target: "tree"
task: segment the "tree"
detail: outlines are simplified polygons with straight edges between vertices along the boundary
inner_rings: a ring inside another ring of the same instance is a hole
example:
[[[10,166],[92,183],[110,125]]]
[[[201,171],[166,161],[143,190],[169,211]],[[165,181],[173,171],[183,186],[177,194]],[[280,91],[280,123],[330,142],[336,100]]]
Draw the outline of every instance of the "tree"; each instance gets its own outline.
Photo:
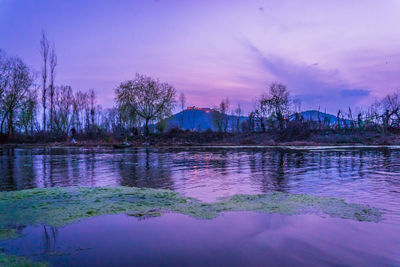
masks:
[[[255,103],[256,108],[254,111],[254,118],[259,120],[262,132],[265,132],[266,130],[265,122],[268,117],[270,116],[269,101],[269,96],[266,94],[262,94],[260,98],[257,100],[256,101],[256,105]]]
[[[21,110],[19,119],[20,123],[24,130],[25,134],[29,134],[33,137],[34,132],[36,112],[37,110],[37,91],[35,90],[29,90],[26,95],[25,97],[25,101],[22,102]]]
[[[198,126],[199,122],[200,113],[199,110],[193,109],[191,110],[189,110],[188,117],[188,121],[190,128],[191,131],[195,131],[196,127]]]
[[[55,78],[55,69],[57,65],[57,57],[55,52],[55,48],[54,43],[50,52],[50,60],[49,64],[50,70],[50,82],[49,87],[50,107],[50,131],[53,132],[54,116],[54,104],[55,84],[54,86]]]
[[[47,124],[46,117],[46,113],[47,105],[46,101],[47,97],[47,82],[48,70],[47,70],[49,54],[49,43],[47,39],[46,34],[43,30],[42,32],[42,36],[40,42],[40,53],[43,61],[42,70],[42,96],[43,126],[43,130],[46,131],[46,122]]]
[[[336,119],[337,123],[337,128],[340,132],[341,126],[341,120],[340,122],[341,118],[341,113],[343,112],[339,109],[337,113]]]
[[[269,88],[268,93],[261,96],[259,100],[259,111],[263,118],[267,115],[268,116],[277,121],[279,126],[279,130],[282,131],[284,127],[285,115],[289,114],[290,104],[290,94],[286,86],[282,84],[278,83],[272,83]]]
[[[185,94],[182,91],[179,96],[179,102],[181,107],[182,115],[180,119],[180,128],[183,129],[184,125],[184,112],[186,100]]]
[[[383,109],[382,119],[383,123],[383,131],[386,136],[389,125],[390,126],[399,126],[400,116],[400,97],[398,93],[394,93],[392,94],[388,94],[382,101],[381,105]]]
[[[54,119],[54,128],[56,133],[61,134],[68,134],[72,121],[72,114],[71,112],[74,101],[74,97],[72,89],[70,86],[64,86],[62,85],[55,88],[55,97],[54,101],[55,106]]]
[[[128,106],[131,110],[145,121],[145,134],[149,135],[149,122],[157,118],[162,119],[167,116],[171,115],[173,109],[175,104],[175,98],[176,92],[175,88],[167,83],[163,83],[156,79],[144,75],[136,74],[135,79],[121,83],[119,87],[115,91],[117,104],[119,107]]]
[[[0,110],[1,128],[1,132],[0,133],[3,133],[3,122],[5,121],[5,117],[6,115],[3,106],[5,100],[4,93],[8,86],[10,79],[10,73],[11,75],[9,60],[6,55],[1,49],[0,51]]]
[[[237,116],[236,121],[236,132],[240,132],[240,124],[242,112],[242,109],[240,103],[238,103],[237,108],[235,110],[235,115]],[[233,128],[232,129],[233,131]]]
[[[227,132],[229,118],[227,114],[229,109],[230,103],[229,105],[229,100],[228,98],[226,99],[221,101],[220,105],[212,111],[212,114],[213,122],[218,132]]]
[[[18,111],[18,109],[22,107],[26,97],[33,83],[33,75],[31,71],[23,61],[20,58],[15,57],[7,59],[6,58],[7,72],[6,76],[7,80],[5,83],[8,86],[5,86],[2,95],[2,101],[1,106],[3,110],[3,115],[2,120],[0,126],[0,130],[2,134],[3,131],[4,124],[7,119],[8,131],[8,135],[9,137],[13,136],[14,132],[14,120]]]
[[[83,133],[87,125],[88,119],[89,118],[87,110],[88,110],[88,94],[81,91],[76,91],[72,102],[72,115],[71,122],[76,131],[80,133]],[[86,121],[86,125],[85,124]]]
[[[90,108],[90,131],[93,131],[95,124],[95,118],[96,106],[95,108],[96,100],[96,95],[93,89],[91,89],[89,94]]]

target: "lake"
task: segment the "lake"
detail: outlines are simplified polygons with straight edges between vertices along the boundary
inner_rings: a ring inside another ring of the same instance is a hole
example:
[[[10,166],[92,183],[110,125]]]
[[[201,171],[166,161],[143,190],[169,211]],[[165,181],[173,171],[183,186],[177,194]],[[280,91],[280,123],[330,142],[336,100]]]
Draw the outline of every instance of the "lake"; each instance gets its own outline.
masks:
[[[93,148],[0,148],[0,191],[8,191],[32,188],[77,186],[88,187],[111,186],[127,186],[170,189],[184,195],[208,202],[236,194],[258,194],[276,191],[343,198],[348,202],[369,205],[378,208],[384,213],[381,222],[363,222],[318,216],[311,214],[289,216],[278,214],[247,212],[228,212],[212,220],[200,220],[180,214],[168,213],[156,218],[140,219],[123,214],[94,217],[61,227],[39,226],[21,226],[22,238],[0,242],[5,253],[25,255],[35,260],[45,260],[56,266],[120,266],[132,264],[157,266],[178,265],[190,266],[209,265],[231,266],[236,265],[322,265],[391,266],[400,264],[400,147],[188,147],[184,148],[137,148],[127,149]]]

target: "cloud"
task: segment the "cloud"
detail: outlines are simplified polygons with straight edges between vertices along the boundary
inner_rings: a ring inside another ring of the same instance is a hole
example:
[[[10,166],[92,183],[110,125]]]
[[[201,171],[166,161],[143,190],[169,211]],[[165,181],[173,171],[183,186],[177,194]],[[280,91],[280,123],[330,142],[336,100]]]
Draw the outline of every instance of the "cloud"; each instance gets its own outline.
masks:
[[[387,94],[397,90],[400,88],[400,53],[398,50],[386,51],[371,49],[360,49],[360,50],[347,53],[342,56],[342,61],[347,62],[345,66],[348,79],[354,80],[357,86],[367,88],[377,97],[382,97]]]
[[[370,91],[361,89],[352,89],[354,90],[345,89],[340,92],[343,97],[357,97],[355,98],[361,97],[365,97],[370,95]]]
[[[363,99],[370,95],[370,91],[364,88],[360,88],[343,79],[341,73],[338,69],[328,70],[323,69],[317,64],[303,64],[294,62],[275,55],[266,55],[258,48],[246,40],[245,44],[253,56],[256,64],[258,65],[262,73],[266,73],[273,76],[275,81],[285,83],[291,91],[293,95],[301,99],[304,107],[308,109],[320,107],[334,113],[339,108],[346,108],[349,106],[359,106]]]

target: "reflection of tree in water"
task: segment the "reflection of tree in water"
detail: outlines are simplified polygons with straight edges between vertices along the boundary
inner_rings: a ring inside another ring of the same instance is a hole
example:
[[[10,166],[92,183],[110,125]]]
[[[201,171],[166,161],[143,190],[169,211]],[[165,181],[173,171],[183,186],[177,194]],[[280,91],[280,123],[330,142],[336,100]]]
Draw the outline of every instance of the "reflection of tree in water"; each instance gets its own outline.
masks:
[[[117,169],[120,177],[120,184],[124,186],[146,187],[153,188],[158,188],[173,189],[173,182],[171,179],[172,172],[171,167],[171,162],[169,153],[159,153],[146,148],[144,151],[142,150],[135,149],[128,154],[126,154],[115,163]]]
[[[43,243],[44,245],[43,250],[43,254],[46,255],[56,252],[56,246],[57,240],[58,230],[56,227],[48,226],[43,225]]]
[[[32,150],[17,150],[13,148],[0,148],[0,190],[19,190],[28,188],[32,188],[36,186],[35,180],[36,176],[32,154]]]
[[[174,166],[182,167],[190,170],[199,169],[210,169],[215,172],[223,176],[228,174],[227,171],[229,165],[231,165],[238,156],[230,151],[228,151],[225,149],[199,150],[194,150],[189,152],[185,151],[184,152],[176,153],[172,152],[171,157],[173,161]]]
[[[286,168],[287,168],[286,164],[287,152],[283,150],[263,150],[260,152],[255,151],[249,152],[249,168],[252,174],[251,177],[257,180],[261,187],[261,192],[280,191],[287,191],[287,180],[285,176]]]
[[[382,167],[384,167],[384,170],[388,172],[392,171],[391,170],[391,156],[392,152],[391,149],[385,148],[384,148],[382,152],[383,158],[383,162]]]
[[[275,190],[283,191],[320,193],[328,188],[344,192],[347,187],[341,187],[353,182],[362,183],[363,178],[366,186],[381,187],[387,183],[391,186],[396,186],[400,182],[396,175],[400,173],[399,150],[385,149],[360,149],[294,150],[258,148],[229,149],[223,148],[145,149],[112,150],[102,149],[10,149],[2,148],[0,152],[0,190],[15,190],[36,187],[45,187],[78,185],[82,186],[111,185],[119,184],[129,186],[176,189],[183,188],[193,189],[207,186],[213,192],[240,188],[241,192],[265,192]]]

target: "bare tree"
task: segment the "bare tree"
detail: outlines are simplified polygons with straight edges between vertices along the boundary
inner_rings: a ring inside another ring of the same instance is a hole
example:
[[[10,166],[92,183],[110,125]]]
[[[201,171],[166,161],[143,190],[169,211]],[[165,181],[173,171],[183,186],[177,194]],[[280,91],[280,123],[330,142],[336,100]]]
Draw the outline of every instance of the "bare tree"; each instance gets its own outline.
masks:
[[[254,119],[258,119],[259,120],[262,132],[264,132],[266,131],[266,127],[265,123],[268,116],[269,118],[270,112],[269,106],[268,104],[269,96],[265,94],[262,94],[258,100],[257,98],[255,105],[256,107],[254,111]]]
[[[54,43],[50,52],[49,64],[50,70],[50,82],[49,87],[50,107],[50,131],[53,132],[54,116],[54,101],[55,87],[54,82],[55,84],[55,69],[57,65],[57,58],[55,50],[55,46]]]
[[[5,96],[4,92],[8,87],[10,80],[10,73],[11,75],[10,66],[10,62],[5,53],[1,50],[0,51],[0,117],[2,124],[2,126],[5,120],[6,114],[5,115],[5,110],[3,107],[5,100]],[[3,127],[1,127],[1,133],[3,133]]]
[[[278,83],[271,84],[267,93],[262,95],[257,102],[258,110],[259,115],[260,113],[261,126],[263,131],[265,131],[264,120],[265,118],[270,117],[272,119],[277,121],[279,126],[279,130],[282,131],[284,127],[285,116],[288,115],[290,107],[290,94],[286,86],[282,84]]]
[[[256,130],[255,119],[256,121],[256,111],[252,111],[252,113],[251,111],[248,118],[249,126],[249,131],[251,132],[255,132]]]
[[[3,127],[6,119],[7,119],[8,131],[8,135],[11,137],[14,133],[14,122],[15,116],[19,108],[21,108],[30,89],[33,83],[33,76],[31,71],[20,58],[15,57],[8,60],[9,67],[8,68],[9,74],[7,75],[8,77],[7,87],[4,88],[2,100],[2,105],[4,112],[0,127],[1,132],[3,132]]]
[[[70,127],[72,123],[72,108],[74,101],[74,97],[72,89],[70,86],[58,86],[55,90],[55,101],[54,124],[55,132],[59,134],[68,134]]]
[[[3,93],[8,84],[9,78],[9,69],[8,60],[6,55],[0,48],[0,97],[4,96],[3,95]]]
[[[88,94],[84,92],[80,91],[76,91],[73,98],[72,107],[72,125],[78,133],[83,133],[88,124],[89,120],[88,101]]]
[[[183,129],[184,125],[184,111],[186,102],[186,98],[184,93],[182,91],[179,96],[179,102],[181,107],[182,115],[180,119],[180,128]]]
[[[382,115],[383,127],[383,131],[386,136],[388,128],[390,126],[399,126],[400,114],[400,97],[398,93],[394,93],[386,96],[382,101],[383,114]]]
[[[93,89],[91,89],[89,94],[90,108],[90,130],[92,131],[95,125],[95,121],[96,99],[96,95]]]
[[[35,90],[29,90],[26,95],[25,99],[26,100],[22,102],[22,104],[19,121],[24,130],[25,134],[30,134],[32,137],[34,133],[35,122],[35,118],[37,107],[37,91]]]
[[[46,131],[46,122],[47,124],[46,116],[47,102],[46,104],[47,94],[47,85],[48,71],[47,66],[48,68],[49,48],[49,44],[48,40],[44,31],[42,31],[42,36],[40,42],[40,52],[42,59],[43,63],[42,68],[42,96],[43,126],[43,130]]]
[[[300,99],[298,98],[294,98],[292,102],[293,104],[293,108],[295,113],[301,113],[301,105],[302,103]]]
[[[175,104],[175,98],[176,92],[175,88],[167,83],[163,83],[156,79],[144,75],[136,74],[135,79],[121,83],[119,87],[115,89],[116,97],[116,101],[119,106],[127,105],[145,121],[145,134],[149,135],[149,122],[154,119],[158,118],[161,119],[170,115]]]
[[[198,125],[200,114],[199,110],[193,109],[191,110],[190,110],[188,114],[189,116],[188,120],[191,131],[195,131],[195,130]]]
[[[238,102],[237,107],[235,110],[235,114],[237,118],[236,119],[236,132],[240,133],[240,124],[242,113],[242,109],[240,103],[239,104]],[[232,129],[233,131],[233,128]]]
[[[229,116],[228,118],[228,114],[230,103],[229,105],[229,100],[228,98],[226,99],[221,101],[220,105],[212,111],[212,116],[214,124],[218,132],[227,132],[228,124]]]

